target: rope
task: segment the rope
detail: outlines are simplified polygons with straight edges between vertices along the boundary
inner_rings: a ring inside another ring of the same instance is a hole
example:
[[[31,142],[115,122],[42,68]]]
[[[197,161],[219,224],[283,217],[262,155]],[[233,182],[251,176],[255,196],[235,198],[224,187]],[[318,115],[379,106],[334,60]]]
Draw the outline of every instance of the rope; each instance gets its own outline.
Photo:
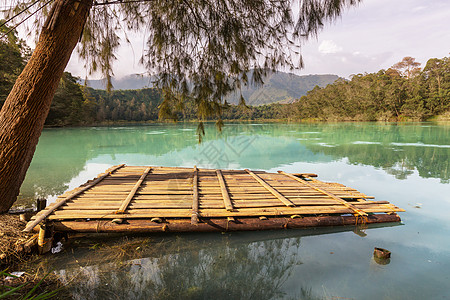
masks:
[[[359,224],[364,225],[368,222],[368,217],[364,215],[358,214],[354,214],[354,215],[356,219],[355,227],[356,226],[358,225],[358,221],[361,217],[361,223]]]

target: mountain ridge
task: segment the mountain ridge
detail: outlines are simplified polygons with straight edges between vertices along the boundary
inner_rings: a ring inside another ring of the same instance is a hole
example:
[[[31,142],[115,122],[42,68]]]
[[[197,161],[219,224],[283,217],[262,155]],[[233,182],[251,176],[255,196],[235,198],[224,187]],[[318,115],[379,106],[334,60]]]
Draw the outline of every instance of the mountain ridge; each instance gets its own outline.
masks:
[[[305,95],[316,86],[323,87],[336,81],[340,77],[332,74],[314,75],[296,75],[291,73],[279,72],[268,74],[264,79],[264,84],[260,86],[244,86],[240,92],[233,93],[226,97],[227,102],[231,104],[238,104],[241,92],[247,104],[255,106],[273,103],[290,103],[299,98]],[[140,74],[131,74],[119,79],[112,77],[112,83],[115,90],[124,90],[148,88],[153,87],[153,77],[138,75]],[[103,90],[105,89],[105,80],[88,80],[86,85],[92,88]]]

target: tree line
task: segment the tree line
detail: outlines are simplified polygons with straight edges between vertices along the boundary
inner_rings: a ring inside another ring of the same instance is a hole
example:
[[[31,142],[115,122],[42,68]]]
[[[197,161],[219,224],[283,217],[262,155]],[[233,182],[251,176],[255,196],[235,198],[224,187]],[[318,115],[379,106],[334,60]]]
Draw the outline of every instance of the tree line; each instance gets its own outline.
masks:
[[[419,68],[420,64],[411,57],[405,57],[404,59],[387,70],[381,70],[376,73],[354,75],[350,80],[338,80],[334,83],[323,88],[316,87],[292,105],[292,115],[299,119],[307,119],[327,121],[343,120],[364,121],[382,121],[423,120],[448,112],[450,108],[450,61],[449,57],[429,59],[424,68]]]
[[[220,118],[224,120],[283,120],[298,121],[307,120],[330,121],[380,121],[423,120],[448,112],[450,108],[450,59],[446,57],[439,59],[435,58],[429,59],[424,68],[419,68],[420,64],[410,57],[405,58],[387,70],[381,70],[375,73],[353,75],[350,80],[341,79],[323,88],[317,86],[295,102],[288,104],[275,103],[261,106],[247,106],[243,102],[238,105],[223,104],[220,108]],[[160,105],[162,101],[162,93],[159,89],[151,88],[136,90],[114,90],[109,92],[90,88],[80,84],[78,79],[65,71],[53,100],[45,124],[49,126],[74,126],[91,125],[112,122],[135,122],[156,121],[160,120]],[[23,41],[13,35],[6,41],[0,42],[0,57],[3,62],[0,66],[0,106],[1,106],[29,57],[30,50]],[[198,104],[193,100],[188,100],[178,107],[173,107],[170,116],[178,120],[195,120],[199,118]],[[217,119],[218,115],[209,118]]]
[[[340,79],[334,83],[322,88],[317,86],[295,102],[288,104],[275,103],[261,106],[247,106],[244,102],[238,105],[222,104],[220,118],[224,120],[242,120],[337,121],[402,121],[406,120],[421,121],[431,117],[444,114],[450,110],[450,57],[429,59],[424,68],[420,68],[418,63],[411,57],[407,57],[387,70],[381,70],[375,73],[353,75],[350,80]],[[158,121],[160,116],[159,106],[162,101],[162,94],[160,90],[152,88],[137,90],[114,90],[110,92],[88,88],[77,83],[77,79],[68,73],[65,73],[53,101],[46,124],[55,126],[76,125],[85,125],[119,121],[132,122]],[[188,100],[178,107],[172,108],[172,118],[179,120],[199,120],[198,105],[194,100]],[[216,115],[209,118],[215,120],[220,117]]]

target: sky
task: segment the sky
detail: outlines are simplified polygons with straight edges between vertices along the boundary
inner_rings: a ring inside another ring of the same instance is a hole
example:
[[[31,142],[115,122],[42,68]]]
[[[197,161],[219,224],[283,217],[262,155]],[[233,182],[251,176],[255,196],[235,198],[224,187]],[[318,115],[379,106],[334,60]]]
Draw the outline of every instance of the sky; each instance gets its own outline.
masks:
[[[293,71],[297,75],[320,74],[335,74],[348,79],[352,74],[369,73],[376,72],[381,69],[386,69],[400,61],[406,56],[414,57],[424,67],[428,58],[440,58],[450,55],[450,0],[365,0],[356,7],[349,8],[340,18],[325,26],[318,36],[302,43],[302,53],[305,65],[304,69]],[[114,75],[119,78],[130,74],[145,73],[145,69],[138,63],[141,53],[143,42],[140,36],[136,34],[131,37],[133,47],[131,48],[124,42],[117,55],[118,60],[114,64]],[[82,78],[86,78],[87,72],[83,68],[83,63],[74,53],[66,70]],[[93,74],[90,79],[101,79],[101,74]]]

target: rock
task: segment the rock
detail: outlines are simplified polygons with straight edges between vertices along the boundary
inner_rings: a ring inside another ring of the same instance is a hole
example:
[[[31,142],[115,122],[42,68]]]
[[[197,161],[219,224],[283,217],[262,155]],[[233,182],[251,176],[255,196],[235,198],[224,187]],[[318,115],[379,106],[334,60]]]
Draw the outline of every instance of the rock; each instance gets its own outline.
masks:
[[[380,248],[375,247],[374,250],[373,256],[376,263],[382,265],[386,265],[390,263],[391,252],[390,251],[386,249]]]
[[[391,257],[391,253],[390,251],[386,249],[380,248],[375,247],[374,250],[374,257],[381,258],[382,258],[386,259]]]

